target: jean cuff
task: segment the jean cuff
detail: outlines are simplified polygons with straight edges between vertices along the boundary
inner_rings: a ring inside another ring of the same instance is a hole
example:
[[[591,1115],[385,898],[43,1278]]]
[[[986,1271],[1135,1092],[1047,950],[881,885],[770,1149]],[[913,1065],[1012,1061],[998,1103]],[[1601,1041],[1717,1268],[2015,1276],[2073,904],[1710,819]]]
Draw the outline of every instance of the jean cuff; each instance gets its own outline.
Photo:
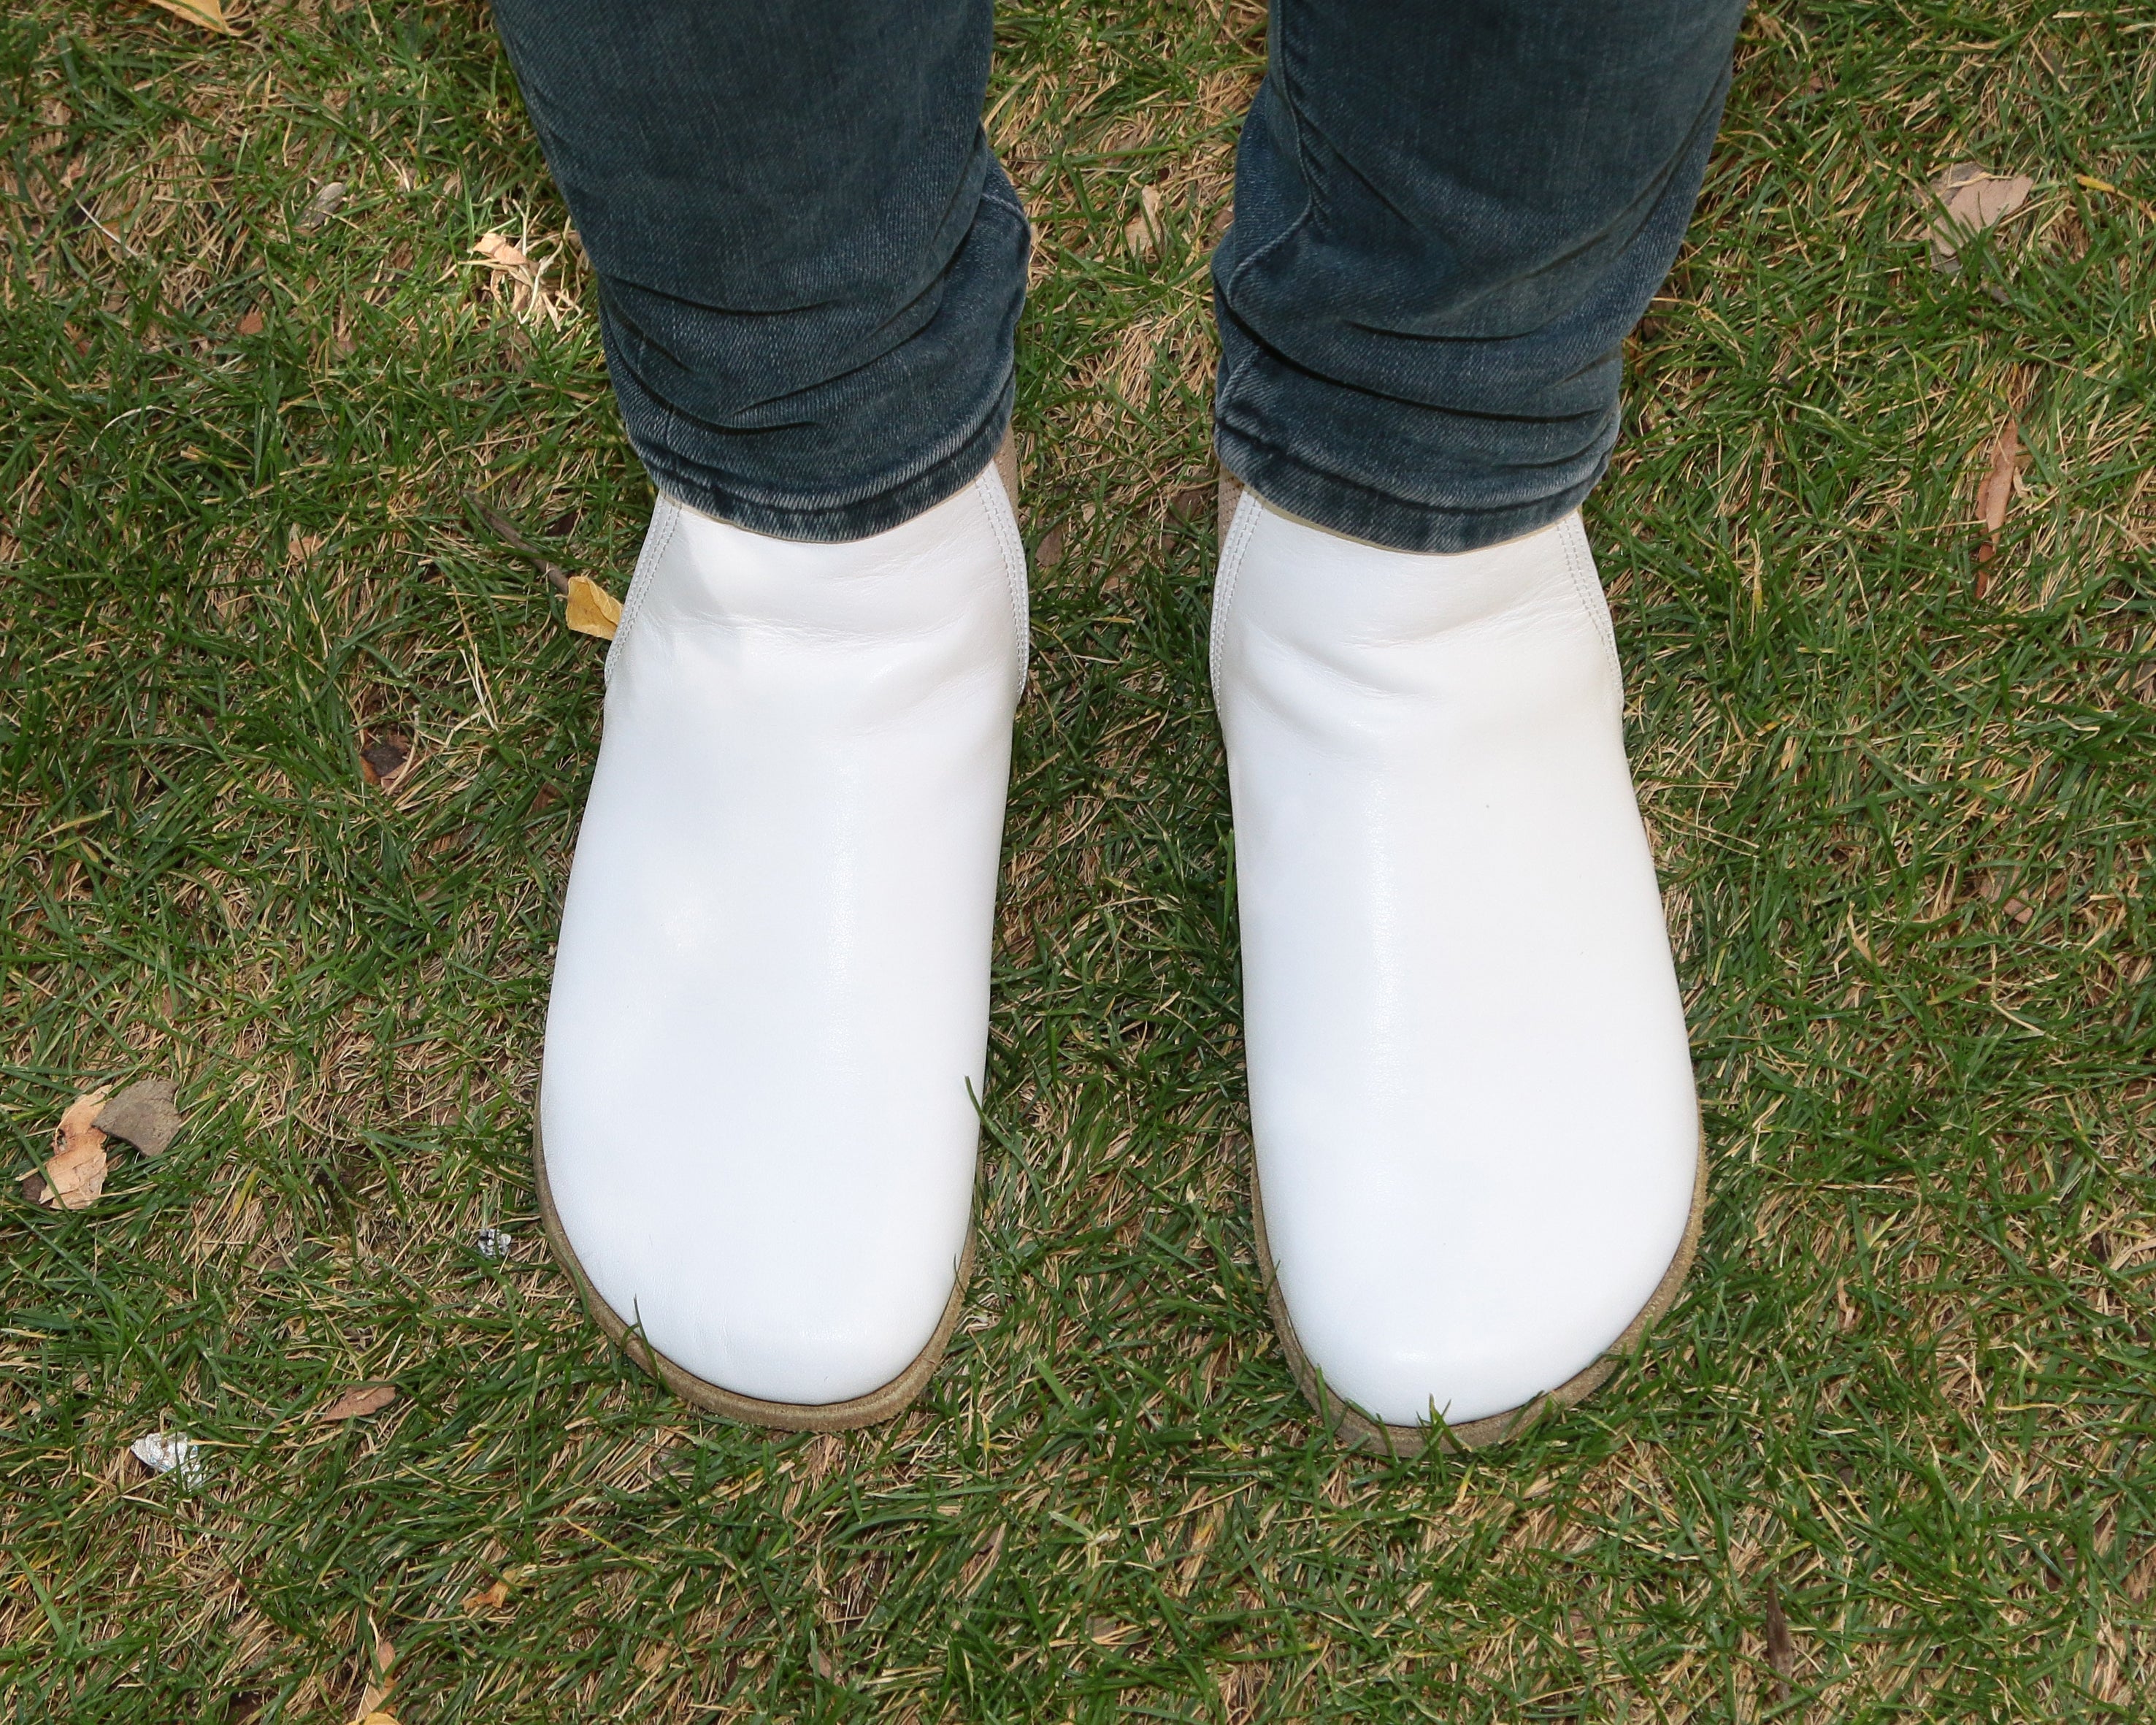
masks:
[[[1468,552],[1525,536],[1564,518],[1581,505],[1606,468],[1606,456],[1588,477],[1547,497],[1491,508],[1461,509],[1411,502],[1316,467],[1280,449],[1216,423],[1214,445],[1222,466],[1270,505],[1327,530],[1392,549],[1425,554],[1450,554]]]
[[[743,498],[713,483],[708,473],[683,463],[662,445],[629,432],[632,444],[660,492],[709,517],[770,537],[821,543],[843,543],[864,539],[901,525],[963,491],[988,467],[998,454],[1010,425],[1014,396],[1014,378],[1007,380],[987,419],[928,460],[916,473],[891,490],[864,498],[846,498],[786,507]]]

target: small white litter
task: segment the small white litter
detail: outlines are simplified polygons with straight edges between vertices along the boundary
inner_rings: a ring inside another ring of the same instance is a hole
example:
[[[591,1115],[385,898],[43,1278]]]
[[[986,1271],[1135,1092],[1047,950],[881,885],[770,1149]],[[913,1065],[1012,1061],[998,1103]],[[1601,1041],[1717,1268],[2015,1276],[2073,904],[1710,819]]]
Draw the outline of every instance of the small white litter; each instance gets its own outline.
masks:
[[[514,1236],[508,1231],[489,1226],[480,1229],[475,1240],[476,1248],[481,1255],[491,1259],[503,1259],[508,1258],[514,1243]]]
[[[181,1433],[153,1432],[136,1440],[130,1446],[131,1454],[154,1474],[174,1473],[182,1486],[192,1490],[203,1483],[206,1464],[195,1439]]]

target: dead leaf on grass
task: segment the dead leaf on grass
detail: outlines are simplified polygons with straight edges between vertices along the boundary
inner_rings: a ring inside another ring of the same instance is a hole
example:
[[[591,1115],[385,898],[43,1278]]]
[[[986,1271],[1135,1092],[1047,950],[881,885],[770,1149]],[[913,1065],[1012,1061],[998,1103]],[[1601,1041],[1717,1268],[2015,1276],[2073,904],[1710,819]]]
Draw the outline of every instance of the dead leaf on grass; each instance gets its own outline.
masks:
[[[236,31],[227,18],[220,0],[151,0],[153,3],[169,12],[210,30],[229,35],[237,35]]]
[[[265,321],[263,314],[259,307],[251,307],[242,317],[238,326],[238,334],[247,337],[259,335],[264,331]]]
[[[2005,524],[2024,456],[2019,437],[2017,416],[2009,414],[1993,442],[1988,470],[1979,490],[1978,511],[1987,536],[1978,549],[1975,595],[1982,599],[1989,587],[1991,562],[1995,555],[1997,538]]]
[[[367,783],[391,790],[408,766],[411,756],[410,739],[403,732],[387,729],[372,734],[363,741],[359,752],[362,774]]]
[[[547,293],[542,279],[553,258],[535,260],[503,234],[490,231],[481,237],[474,248],[509,285],[508,298],[511,312],[521,320],[535,314],[545,316],[550,323],[558,327],[565,303],[561,296]]]
[[[622,605],[613,595],[586,576],[580,574],[569,578],[564,619],[569,630],[609,641],[614,637],[622,614]]]
[[[1932,181],[1930,189],[1943,208],[1928,229],[1934,268],[1950,275],[1959,271],[1958,249],[2020,209],[2034,188],[2033,179],[2026,175],[1996,175],[1974,162],[1950,165]]]
[[[77,1210],[87,1208],[100,1196],[108,1170],[105,1134],[95,1124],[109,1094],[109,1086],[79,1096],[64,1113],[55,1133],[54,1153],[40,1171],[23,1177],[20,1186],[26,1198],[44,1207]]]
[[[1979,492],[1979,514],[1989,533],[1995,536],[2004,525],[2008,512],[2020,456],[2017,420],[2010,415],[2005,422],[1994,441],[1990,466]]]
[[[300,232],[311,232],[320,228],[340,206],[349,189],[344,182],[331,180],[318,190],[300,217],[297,225]]]
[[[351,1386],[315,1416],[318,1424],[342,1421],[372,1415],[397,1401],[398,1391],[388,1383],[370,1383]]]
[[[533,268],[531,260],[521,249],[501,233],[490,231],[480,238],[474,249],[506,271],[525,273],[528,277]]]
[[[150,1078],[125,1087],[104,1105],[93,1123],[103,1133],[122,1139],[150,1157],[161,1156],[184,1122],[176,1105],[177,1087],[170,1078]]]
[[[505,1581],[497,1580],[484,1589],[475,1589],[464,1598],[461,1607],[468,1613],[475,1613],[501,1609],[506,1604],[510,1596],[510,1588]]]
[[[382,1631],[369,1621],[373,1643],[369,1679],[364,1686],[354,1725],[396,1725],[396,1722],[382,1709],[394,1684],[393,1672],[398,1656],[396,1650]]]
[[[1765,1587],[1764,1628],[1768,1661],[1776,1674],[1780,1701],[1787,1701],[1789,1685],[1794,1665],[1794,1645],[1774,1578],[1769,1576]]]
[[[1162,212],[1162,197],[1158,187],[1147,186],[1139,192],[1139,212],[1125,228],[1126,244],[1136,255],[1147,258],[1155,254],[1165,239],[1166,228]]]

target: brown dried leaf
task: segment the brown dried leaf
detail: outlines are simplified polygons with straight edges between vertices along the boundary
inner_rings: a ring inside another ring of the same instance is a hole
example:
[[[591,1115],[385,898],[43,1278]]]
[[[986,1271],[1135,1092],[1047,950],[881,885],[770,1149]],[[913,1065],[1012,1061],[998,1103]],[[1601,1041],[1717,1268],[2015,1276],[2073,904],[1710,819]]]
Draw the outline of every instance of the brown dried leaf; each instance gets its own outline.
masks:
[[[220,33],[234,36],[237,33],[227,18],[220,0],[151,0],[153,3],[188,21]]]
[[[390,789],[408,765],[411,753],[409,739],[402,731],[385,730],[373,734],[364,740],[359,752],[362,774],[367,783]]]
[[[150,1157],[162,1155],[183,1123],[176,1105],[176,1084],[168,1078],[151,1078],[126,1086],[105,1103],[93,1123],[100,1131],[124,1140]]]
[[[25,1197],[44,1207],[75,1210],[87,1208],[100,1196],[108,1169],[105,1134],[95,1124],[109,1094],[109,1086],[78,1097],[64,1113],[54,1137],[54,1152],[39,1173],[27,1177],[21,1183]]]
[[[527,281],[532,278],[535,267],[527,255],[503,234],[490,231],[477,242],[475,250],[498,266],[513,273],[522,273]]]
[[[579,574],[569,579],[565,615],[566,624],[570,630],[611,641],[616,633],[622,614],[621,602],[588,577]]]
[[[1934,267],[1949,274],[1958,271],[1958,251],[1968,240],[1994,226],[2023,206],[2033,188],[2034,181],[2027,175],[1995,176],[1976,162],[1961,162],[1948,167],[1931,183],[1931,190],[1943,208],[1928,231]]]
[[[467,1613],[476,1613],[500,1609],[506,1604],[511,1591],[506,1582],[497,1580],[486,1588],[474,1589],[463,1599],[462,1606]]]
[[[382,1710],[394,1684],[393,1671],[398,1658],[395,1648],[380,1630],[370,1623],[373,1640],[371,1676],[362,1692],[354,1725],[380,1725],[382,1721],[396,1725],[396,1722]]]
[[[1158,250],[1165,238],[1166,228],[1162,212],[1162,197],[1158,187],[1147,186],[1140,190],[1140,211],[1125,228],[1125,239],[1132,252],[1141,257],[1149,257]]]
[[[2005,422],[1994,440],[1989,470],[1979,492],[1979,512],[1989,533],[1994,536],[2005,525],[2020,464],[2020,449],[2016,420],[2010,415]]]
[[[398,1398],[398,1390],[392,1385],[382,1383],[350,1386],[315,1417],[321,1423],[341,1421],[371,1415],[392,1404]]]
[[[1775,1580],[1770,1576],[1766,1583],[1764,1614],[1764,1630],[1768,1661],[1777,1675],[1782,1697],[1786,1700],[1789,1681],[1794,1666],[1794,1649]]]
[[[264,327],[264,318],[259,307],[251,307],[242,317],[238,326],[238,333],[246,337],[261,334]]]
[[[348,189],[344,182],[332,181],[325,184],[317,191],[300,218],[297,225],[301,232],[311,232],[320,228],[340,206]]]
[[[2016,418],[2010,414],[1994,441],[1989,468],[1978,493],[1978,510],[1987,535],[1977,554],[1978,569],[1974,588],[1976,596],[1982,599],[1989,588],[1990,564],[1996,553],[1996,538],[2005,524],[2022,458]]]
[[[506,276],[511,283],[510,304],[513,314],[521,318],[537,312],[558,324],[558,307],[542,288],[542,278],[552,259],[534,260],[502,234],[490,231],[478,241],[475,250],[487,260],[491,267]]]

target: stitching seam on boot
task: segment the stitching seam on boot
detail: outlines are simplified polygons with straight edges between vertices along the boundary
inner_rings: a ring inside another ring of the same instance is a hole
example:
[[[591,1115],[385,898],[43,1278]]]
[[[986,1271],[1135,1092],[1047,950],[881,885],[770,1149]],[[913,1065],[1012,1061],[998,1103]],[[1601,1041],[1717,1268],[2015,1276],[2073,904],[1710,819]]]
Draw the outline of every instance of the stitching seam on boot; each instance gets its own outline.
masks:
[[[1016,636],[1022,686],[1029,658],[1029,610],[1024,548],[1011,502],[993,463],[975,482],[1001,548]]]
[[[654,521],[639,558],[619,624],[604,661],[603,678],[609,683],[618,657],[645,601],[657,569],[680,523],[683,508],[678,502],[661,493],[656,507]]]
[[[1222,666],[1227,626],[1239,579],[1241,562],[1255,531],[1262,506],[1254,492],[1245,487],[1239,501],[1226,543],[1223,546],[1214,592],[1209,659],[1209,672],[1216,705],[1220,698]]]
[[[1564,539],[1565,558],[1575,592],[1602,644],[1620,705],[1624,698],[1623,674],[1614,636],[1614,626],[1579,516],[1576,513],[1568,518]]]

